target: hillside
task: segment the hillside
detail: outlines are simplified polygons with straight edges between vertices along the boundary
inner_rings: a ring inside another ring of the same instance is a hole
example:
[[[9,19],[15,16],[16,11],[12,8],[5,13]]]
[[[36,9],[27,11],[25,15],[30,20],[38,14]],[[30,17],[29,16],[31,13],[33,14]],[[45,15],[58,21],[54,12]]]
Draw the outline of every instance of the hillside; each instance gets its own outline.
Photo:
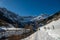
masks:
[[[46,22],[45,21],[42,21],[43,24],[45,22],[47,24],[43,25],[44,26],[38,27],[38,30],[34,33],[32,35],[28,36],[28,37],[20,40],[60,40],[60,32],[59,32],[60,31],[60,12],[57,12],[56,14],[51,15],[50,17],[47,18],[47,19],[44,19],[44,20],[48,20]],[[40,22],[41,22],[41,21]]]

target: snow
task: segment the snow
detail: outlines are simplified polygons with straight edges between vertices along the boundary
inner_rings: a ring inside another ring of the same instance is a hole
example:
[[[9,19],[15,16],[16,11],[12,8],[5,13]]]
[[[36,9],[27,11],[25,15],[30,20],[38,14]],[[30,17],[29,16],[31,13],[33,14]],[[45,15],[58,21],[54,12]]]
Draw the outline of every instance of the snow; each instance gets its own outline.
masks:
[[[20,40],[60,40],[60,32],[59,31],[60,31],[60,19],[58,19],[58,20],[50,22],[52,22],[46,25],[39,28],[38,28],[38,31],[28,37]],[[46,27],[44,28],[44,27]],[[46,29],[45,29],[46,28]],[[39,29],[40,29],[40,30]]]
[[[56,29],[54,30],[48,31],[48,34],[52,37],[56,39],[60,38],[60,31],[59,33],[60,29]]]
[[[42,14],[32,19],[31,21],[39,21],[39,20],[47,18],[49,16],[46,14]]]
[[[48,33],[42,30],[39,30],[30,36],[24,39],[20,39],[23,40],[55,40],[55,39],[48,35]]]
[[[13,35],[21,35],[21,34],[30,32],[30,30],[29,29],[19,28],[0,28],[3,29],[7,32],[0,32],[0,38],[3,36],[7,37]],[[9,31],[6,31],[7,30]]]
[[[43,30],[42,29],[46,31],[48,34],[49,35],[54,38],[58,40],[60,40],[60,31],[59,33],[60,29],[60,19],[59,19],[55,21],[53,21],[50,23],[46,25],[39,29]],[[43,28],[46,27],[46,29]],[[53,27],[54,27],[54,28],[53,29]],[[48,28],[49,28],[49,29],[48,30]]]

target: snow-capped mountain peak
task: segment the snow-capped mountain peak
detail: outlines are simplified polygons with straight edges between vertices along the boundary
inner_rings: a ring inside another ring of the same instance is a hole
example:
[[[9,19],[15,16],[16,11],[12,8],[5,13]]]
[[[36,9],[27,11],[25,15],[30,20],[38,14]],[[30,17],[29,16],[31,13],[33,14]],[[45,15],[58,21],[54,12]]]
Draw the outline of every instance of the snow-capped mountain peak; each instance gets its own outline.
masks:
[[[49,16],[46,14],[42,14],[32,19],[31,21],[39,21],[39,20],[47,18]]]

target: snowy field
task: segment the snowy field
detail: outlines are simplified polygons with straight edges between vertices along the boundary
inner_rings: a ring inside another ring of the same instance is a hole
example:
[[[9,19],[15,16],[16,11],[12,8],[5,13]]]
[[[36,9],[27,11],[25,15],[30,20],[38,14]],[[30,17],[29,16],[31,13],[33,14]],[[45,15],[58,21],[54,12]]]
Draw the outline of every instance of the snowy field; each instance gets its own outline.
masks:
[[[60,19],[59,19],[55,21],[53,21],[50,23],[40,28],[38,28],[38,31],[26,38],[22,39],[23,40],[60,40]]]
[[[3,36],[7,37],[13,35],[20,35],[24,33],[28,33],[30,30],[29,29],[19,28],[1,28],[7,31],[5,32],[1,32],[0,34],[0,38]]]

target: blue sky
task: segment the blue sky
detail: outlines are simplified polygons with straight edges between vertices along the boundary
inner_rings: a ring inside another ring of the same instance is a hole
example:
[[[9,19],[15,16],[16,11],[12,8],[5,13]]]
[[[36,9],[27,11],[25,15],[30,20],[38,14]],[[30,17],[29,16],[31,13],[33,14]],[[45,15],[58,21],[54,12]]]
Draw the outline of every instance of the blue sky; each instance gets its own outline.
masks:
[[[60,0],[0,0],[0,7],[4,7],[11,11],[16,13],[17,14],[21,16],[37,16],[41,14],[41,13],[45,13],[50,15],[51,14],[56,13],[54,12],[60,11]]]

